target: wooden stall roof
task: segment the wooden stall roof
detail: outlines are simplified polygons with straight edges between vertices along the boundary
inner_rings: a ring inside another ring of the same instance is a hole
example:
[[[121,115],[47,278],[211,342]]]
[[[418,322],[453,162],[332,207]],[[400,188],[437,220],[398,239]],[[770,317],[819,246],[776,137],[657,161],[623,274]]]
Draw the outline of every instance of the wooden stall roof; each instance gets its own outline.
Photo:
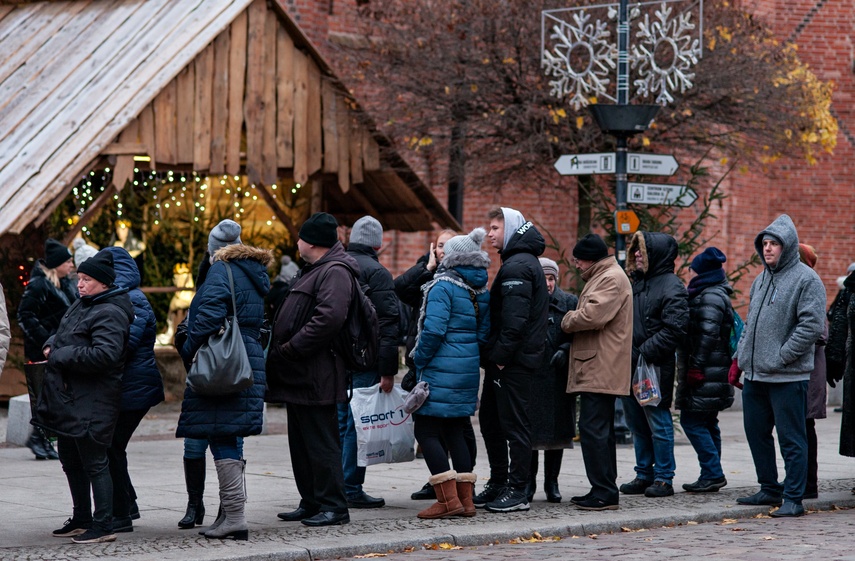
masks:
[[[77,181],[103,155],[130,154],[121,147],[142,147],[160,164],[191,164],[197,171],[236,173],[235,164],[253,180],[266,184],[285,168],[300,182],[312,173],[323,175],[330,210],[348,218],[353,214],[372,213],[388,228],[408,231],[430,229],[433,221],[444,227],[459,228],[455,220],[364,115],[302,32],[278,4],[255,0],[69,0],[0,4],[0,154],[0,233],[18,234],[31,223],[41,223]],[[239,48],[246,67],[245,91],[239,88],[244,105],[219,103],[214,77],[229,69]],[[293,106],[274,84],[285,70],[294,77]],[[294,50],[293,60],[276,56],[284,45]],[[235,154],[243,140],[246,153],[245,166]],[[171,123],[162,119],[164,106],[175,116]],[[228,42],[238,26],[242,43]],[[190,103],[198,109],[189,113],[181,111]],[[280,135],[284,122],[289,136]],[[198,107],[213,107],[200,115]],[[208,96],[199,96],[199,83]],[[233,135],[243,127],[244,137]],[[186,94],[195,85],[195,96]],[[221,60],[219,52],[232,55]],[[212,82],[201,82],[203,74]],[[266,43],[257,37],[273,38]]]

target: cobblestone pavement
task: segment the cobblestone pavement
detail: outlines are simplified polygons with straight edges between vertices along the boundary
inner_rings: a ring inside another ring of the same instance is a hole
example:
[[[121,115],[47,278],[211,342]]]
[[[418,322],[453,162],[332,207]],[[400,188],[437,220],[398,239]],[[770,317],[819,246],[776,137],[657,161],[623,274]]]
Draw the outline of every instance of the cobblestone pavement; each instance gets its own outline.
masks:
[[[626,529],[620,533],[596,534],[559,538],[547,536],[531,537],[483,546],[457,547],[447,543],[435,543],[404,553],[385,554],[378,552],[350,558],[357,559],[381,557],[387,561],[483,561],[526,560],[539,561],[581,559],[588,561],[609,560],[725,559],[734,560],[790,560],[821,559],[825,561],[855,559],[853,536],[855,529],[855,510],[842,509],[826,512],[813,512],[799,519],[775,519],[763,514],[747,520],[725,519],[720,522],[699,524],[690,522],[684,525],[636,530]]]

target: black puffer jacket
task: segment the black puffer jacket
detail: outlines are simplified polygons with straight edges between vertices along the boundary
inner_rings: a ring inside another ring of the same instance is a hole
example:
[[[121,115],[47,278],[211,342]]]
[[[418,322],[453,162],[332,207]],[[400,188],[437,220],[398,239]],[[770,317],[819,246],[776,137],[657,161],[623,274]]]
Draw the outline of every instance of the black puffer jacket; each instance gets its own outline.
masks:
[[[733,292],[727,281],[727,279],[707,287],[689,298],[689,312],[688,343],[678,350],[678,381],[676,407],[681,410],[692,411],[721,411],[731,406],[734,400],[734,389],[728,382],[728,373],[732,361],[729,348],[731,329],[733,325],[733,310],[729,295]],[[703,377],[703,382],[687,379],[688,369],[699,369]]]
[[[46,342],[51,349],[33,424],[61,435],[77,438],[90,438],[103,445],[110,445],[120,408],[121,385],[130,325],[134,318],[134,310],[126,288],[113,287],[105,292],[77,300],[65,313],[55,335]]]
[[[44,270],[46,266],[43,260],[39,260],[31,271],[30,278],[23,295],[17,311],[17,320],[24,334],[24,348],[26,358],[30,361],[36,362],[44,360],[42,348],[47,339],[56,332],[64,313],[78,297],[78,293],[73,281],[67,277],[60,280],[60,288],[56,288],[46,276]]]
[[[365,293],[373,303],[377,314],[379,327],[379,350],[377,362],[375,369],[381,376],[394,376],[398,369],[398,346],[400,318],[399,313],[399,303],[391,273],[379,262],[376,250],[368,245],[352,243],[347,247],[347,253],[357,260],[360,269],[359,281]]]
[[[550,296],[547,289],[545,275],[538,259],[545,249],[545,240],[531,222],[526,222],[513,235],[501,253],[502,264],[491,287],[490,294],[491,334],[486,350],[487,359],[495,365],[516,366],[532,370],[540,367],[544,349]]]
[[[663,233],[638,231],[634,234],[628,249],[626,269],[633,283],[633,334],[632,367],[634,372],[640,353],[649,362],[660,368],[660,385],[662,398],[658,407],[668,409],[672,405],[675,370],[675,354],[679,346],[685,343],[689,319],[687,289],[674,271],[678,248],[676,240],[671,236]],[[640,248],[644,257],[644,267],[639,267],[636,262],[635,251]]]

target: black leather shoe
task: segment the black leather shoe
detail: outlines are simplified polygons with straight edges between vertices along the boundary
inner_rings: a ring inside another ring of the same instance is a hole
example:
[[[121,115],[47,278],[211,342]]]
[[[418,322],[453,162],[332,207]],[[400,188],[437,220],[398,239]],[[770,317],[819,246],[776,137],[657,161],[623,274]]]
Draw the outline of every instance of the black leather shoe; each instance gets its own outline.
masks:
[[[799,517],[805,514],[803,504],[785,501],[780,508],[770,513],[770,516],[775,517]]]
[[[590,490],[587,494],[580,496],[575,496],[571,497],[570,501],[571,503],[576,504],[582,501],[585,501],[592,497],[592,493]]]
[[[607,502],[595,497],[589,497],[584,500],[579,501],[574,503],[576,507],[582,510],[600,511],[607,510],[615,510],[619,509],[619,504]]]
[[[310,518],[318,514],[321,511],[299,507],[296,510],[288,512],[284,512],[277,514],[278,518],[284,521],[301,521],[305,519]]]
[[[722,477],[723,478],[710,480],[698,479],[696,482],[682,485],[683,489],[688,492],[697,493],[703,493],[716,492],[728,484],[726,478]]]
[[[348,524],[350,521],[349,513],[337,513],[325,511],[324,512],[320,512],[312,517],[301,520],[301,523],[307,526],[315,527]]]
[[[658,498],[672,496],[674,495],[674,491],[672,485],[666,482],[660,481],[656,481],[644,491],[644,496],[652,498]]]
[[[133,527],[132,520],[130,516],[126,517],[120,518],[113,518],[112,524],[113,526],[113,533],[123,533],[134,532]]]
[[[648,480],[644,480],[637,477],[629,483],[622,484],[619,489],[621,493],[628,495],[637,495],[644,494],[645,490],[655,482]]]
[[[436,500],[436,495],[435,491],[433,487],[430,483],[425,483],[425,485],[418,491],[411,494],[411,500]]]
[[[378,498],[372,497],[363,492],[362,491],[359,495],[347,497],[347,504],[349,508],[362,509],[366,509],[381,508],[385,506],[385,500],[382,498]]]
[[[760,505],[779,506],[782,504],[782,498],[779,496],[773,495],[762,490],[755,494],[747,497],[737,498],[737,503],[741,505],[747,505],[756,506]]]

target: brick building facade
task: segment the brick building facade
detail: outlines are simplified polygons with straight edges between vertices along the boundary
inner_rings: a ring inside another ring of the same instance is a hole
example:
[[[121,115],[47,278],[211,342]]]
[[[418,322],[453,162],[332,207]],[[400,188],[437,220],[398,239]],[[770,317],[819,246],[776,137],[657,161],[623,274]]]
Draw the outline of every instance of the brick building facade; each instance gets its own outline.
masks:
[[[855,198],[851,195],[855,180],[855,108],[852,101],[855,88],[855,47],[853,43],[855,0],[743,0],[743,5],[769,24],[780,39],[793,41],[798,45],[800,58],[823,80],[832,80],[835,84],[832,108],[839,124],[837,147],[832,155],[822,154],[813,167],[804,161],[786,160],[776,162],[768,172],[734,173],[722,187],[729,196],[715,212],[719,218],[708,223],[708,231],[718,233],[712,242],[728,254],[733,264],[751,256],[754,236],[780,213],[790,213],[799,229],[801,240],[816,247],[819,255],[817,269],[827,287],[830,302],[837,290],[835,280],[855,258],[855,250],[849,242],[855,238]],[[483,189],[468,194],[464,204],[463,226],[466,230],[485,224],[486,210],[499,203],[516,208],[548,230],[564,248],[571,248],[577,237],[576,179],[559,177],[556,173],[554,184],[506,187],[500,192]],[[315,44],[323,51],[329,35],[355,30],[355,0],[277,0],[285,6]],[[407,268],[426,250],[432,238],[431,234],[402,234],[393,232],[386,235],[383,262],[396,274]],[[421,170],[423,179],[431,184],[439,200],[447,199],[442,174],[411,162],[414,168]],[[746,294],[750,280],[737,287]],[[656,152],[668,151],[669,147],[654,147]],[[556,252],[548,250],[546,255],[554,257]]]

